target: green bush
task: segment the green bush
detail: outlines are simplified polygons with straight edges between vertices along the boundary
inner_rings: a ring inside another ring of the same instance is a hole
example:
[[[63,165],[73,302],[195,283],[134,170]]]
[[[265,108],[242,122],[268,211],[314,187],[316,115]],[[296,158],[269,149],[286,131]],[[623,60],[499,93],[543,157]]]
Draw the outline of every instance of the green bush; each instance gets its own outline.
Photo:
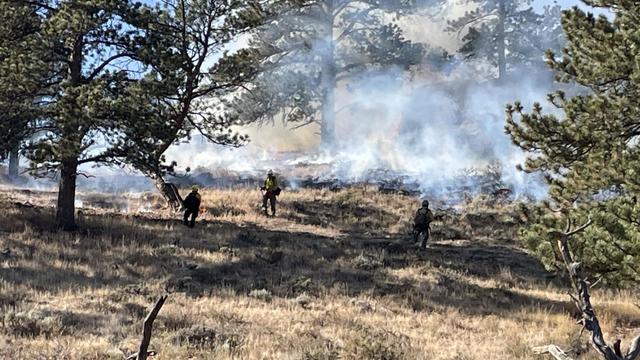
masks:
[[[640,281],[640,213],[634,199],[630,198],[618,198],[589,204],[575,210],[574,214],[574,228],[588,221],[591,216],[593,224],[583,231],[570,238],[570,245],[575,258],[582,262],[588,274],[594,279],[602,278],[604,282],[611,285],[624,287],[636,284]],[[520,237],[526,247],[536,255],[545,265],[548,269],[564,271],[564,266],[558,252],[556,243],[550,231],[555,230],[564,231],[566,227],[566,219],[541,207],[533,211],[529,224],[521,230]]]

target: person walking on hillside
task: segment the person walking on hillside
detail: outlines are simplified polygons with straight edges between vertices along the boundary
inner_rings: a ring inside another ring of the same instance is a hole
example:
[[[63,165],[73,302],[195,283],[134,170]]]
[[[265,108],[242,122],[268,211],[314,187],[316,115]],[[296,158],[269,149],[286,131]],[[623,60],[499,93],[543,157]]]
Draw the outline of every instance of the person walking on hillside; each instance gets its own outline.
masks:
[[[422,249],[426,249],[427,242],[430,236],[430,224],[433,220],[434,217],[432,212],[429,208],[429,203],[427,200],[423,200],[421,208],[417,210],[414,220],[413,234],[414,242]]]
[[[199,213],[201,202],[201,196],[197,185],[193,185],[191,193],[184,199],[183,204],[185,211],[183,221],[184,225],[188,226],[192,228],[195,226],[195,221]]]
[[[280,189],[278,186],[278,182],[272,170],[267,171],[267,177],[264,182],[263,186],[260,188],[263,193],[263,201],[262,210],[265,215],[268,215],[267,208],[267,202],[271,203],[270,204],[272,216],[276,216],[276,197],[280,194]]]

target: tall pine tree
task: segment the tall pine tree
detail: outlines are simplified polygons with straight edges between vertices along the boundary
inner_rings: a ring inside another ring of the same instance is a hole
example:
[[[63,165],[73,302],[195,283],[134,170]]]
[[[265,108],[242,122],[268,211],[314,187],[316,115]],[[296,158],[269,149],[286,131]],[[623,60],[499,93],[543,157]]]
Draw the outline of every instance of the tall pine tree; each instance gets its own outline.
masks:
[[[422,45],[415,44],[403,37],[401,29],[390,20],[391,16],[414,9],[415,3],[409,0],[395,1],[342,0],[284,1],[279,17],[267,23],[251,41],[251,46],[260,56],[261,74],[251,84],[246,86],[246,91],[231,102],[230,108],[240,109],[236,115],[240,120],[251,121],[255,119],[266,121],[272,120],[279,113],[285,122],[296,122],[298,126],[319,123],[321,140],[323,147],[332,147],[335,141],[336,88],[339,84],[366,70],[383,68],[390,66],[408,67],[423,61],[425,49]]]
[[[21,143],[28,132],[29,120],[37,117],[38,102],[42,100],[49,76],[53,73],[52,63],[48,61],[50,50],[47,45],[39,40],[40,34],[41,18],[37,13],[37,7],[22,3],[9,1],[0,3],[0,80],[0,136],[0,156],[9,158],[9,178],[15,178],[18,174],[18,160]]]
[[[44,1],[25,6],[23,2],[11,2],[12,11],[32,11],[38,23],[34,36],[15,43],[3,42],[13,62],[26,69],[43,69],[43,77],[29,77],[29,71],[14,79],[12,92],[33,82],[35,87],[26,92],[24,104],[37,110],[36,116],[21,116],[2,124],[12,138],[27,137],[22,150],[30,161],[32,173],[38,175],[57,173],[60,177],[56,219],[60,228],[71,229],[76,227],[74,213],[76,180],[82,166],[89,163],[107,165],[131,165],[155,180],[159,188],[163,189],[164,175],[173,170],[174,164],[166,164],[164,154],[171,145],[189,138],[195,130],[211,141],[227,145],[238,145],[246,139],[227,130],[231,124],[207,104],[208,97],[225,94],[254,73],[251,52],[240,50],[228,55],[226,49],[240,35],[257,26],[266,13],[258,1],[218,1],[198,0],[164,1],[157,8],[125,0],[69,1]],[[0,74],[7,79],[11,79],[11,70]],[[34,48],[43,49],[41,53],[32,52]]]
[[[131,165],[151,178],[169,202],[173,199],[165,184],[165,174],[174,172],[176,163],[167,163],[165,153],[173,145],[189,139],[194,134],[199,134],[212,143],[229,146],[239,146],[246,142],[247,138],[230,130],[233,121],[220,109],[212,105],[216,98],[225,96],[244,84],[256,74],[254,51],[241,48],[233,52],[228,51],[231,46],[237,46],[240,37],[250,32],[263,22],[270,14],[269,4],[263,4],[259,1],[168,0],[163,2],[163,15],[150,24],[146,36],[148,42],[155,42],[154,46],[143,54],[143,60],[150,68],[143,84],[154,105],[152,115],[155,120],[150,123],[127,128],[128,150],[123,162]]]
[[[640,280],[640,167],[640,149],[637,144],[640,137],[640,62],[640,38],[638,34],[640,10],[635,1],[621,0],[598,0],[584,3],[608,9],[614,14],[613,21],[604,16],[596,17],[577,8],[563,12],[562,23],[568,42],[561,56],[549,52],[548,61],[560,81],[578,85],[578,94],[571,97],[562,92],[551,94],[548,98],[557,109],[553,114],[544,113],[540,104],[535,104],[531,112],[526,112],[518,102],[507,107],[507,130],[515,144],[530,154],[524,166],[526,171],[543,172],[548,180],[550,187],[548,209],[541,208],[534,214],[531,226],[522,233],[526,243],[544,259],[548,265],[559,266],[560,260],[548,231],[564,226],[554,211],[570,215],[577,221],[585,221],[588,216],[593,217],[593,225],[577,236],[572,248],[590,271],[611,281],[622,283]],[[563,116],[556,116],[559,110]]]
[[[449,22],[448,30],[462,36],[463,44],[459,51],[466,59],[481,59],[487,61],[496,69],[497,78],[502,80],[507,76],[507,72],[517,67],[525,67],[529,68],[533,65],[543,65],[543,53],[548,49],[559,50],[563,41],[562,30],[560,24],[560,6],[546,6],[542,14],[536,13],[530,5],[532,0],[469,0],[465,2],[475,8],[459,18]]]
[[[152,45],[145,36],[145,28],[157,18],[157,11],[137,3],[121,0],[69,1],[32,2],[25,8],[22,2],[9,2],[15,11],[30,9],[39,16],[37,31],[23,42],[5,45],[11,49],[11,57],[18,68],[46,70],[43,77],[19,76],[12,85],[13,91],[23,86],[28,95],[24,103],[37,108],[35,116],[22,116],[4,124],[10,131],[27,131],[20,134],[28,139],[23,146],[23,152],[30,161],[32,173],[42,175],[54,172],[60,176],[56,216],[57,225],[64,229],[75,229],[75,198],[77,177],[81,175],[80,166],[91,163],[104,164],[117,164],[127,151],[128,130],[136,129],[142,133],[145,129],[140,124],[151,127],[154,120],[149,93],[144,90],[144,79],[139,74],[145,69],[145,53]],[[12,76],[4,73],[3,78]],[[43,49],[39,53],[33,49]]]

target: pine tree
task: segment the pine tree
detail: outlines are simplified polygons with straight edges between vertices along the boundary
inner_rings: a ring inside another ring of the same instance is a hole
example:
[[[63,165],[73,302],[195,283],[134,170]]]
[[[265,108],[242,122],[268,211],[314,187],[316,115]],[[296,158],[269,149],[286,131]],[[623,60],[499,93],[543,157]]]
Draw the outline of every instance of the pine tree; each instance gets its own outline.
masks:
[[[18,174],[18,161],[21,143],[28,130],[27,126],[30,118],[37,117],[37,102],[42,95],[44,84],[51,70],[46,62],[47,50],[38,39],[38,32],[42,21],[36,12],[36,7],[14,2],[1,2],[0,7],[0,80],[0,135],[0,154],[9,157],[9,178],[15,178]]]
[[[640,149],[637,142],[640,134],[640,107],[638,101],[640,94],[640,71],[638,65],[640,54],[640,38],[638,32],[640,9],[634,1],[622,0],[601,0],[588,3],[609,9],[615,16],[613,21],[604,16],[596,17],[577,8],[565,11],[561,21],[568,41],[561,57],[549,51],[548,61],[560,81],[579,85],[577,94],[571,97],[560,91],[550,95],[549,100],[558,109],[552,114],[544,113],[540,104],[534,104],[532,112],[526,112],[520,103],[507,106],[507,130],[515,144],[530,154],[524,166],[524,170],[544,173],[550,185],[547,209],[539,209],[532,218],[533,224],[522,233],[526,243],[544,259],[548,265],[559,265],[547,232],[562,225],[553,210],[583,221],[590,215],[593,219],[593,225],[578,236],[573,249],[591,273],[595,273],[610,281],[621,283],[640,280],[640,205],[637,200],[640,193]],[[555,116],[562,111],[562,117]]]
[[[161,189],[164,183],[163,175],[173,170],[174,164],[165,164],[164,153],[171,145],[188,139],[195,130],[211,141],[227,145],[239,145],[247,139],[228,131],[230,124],[207,103],[207,98],[224,94],[253,74],[251,51],[240,50],[228,55],[225,50],[238,36],[256,27],[266,13],[258,1],[215,1],[199,0],[163,1],[161,6],[155,8],[125,0],[67,1],[17,2],[3,3],[17,14],[12,18],[21,25],[18,11],[31,11],[37,23],[32,36],[21,41],[3,42],[2,47],[11,56],[2,65],[15,63],[44,76],[29,76],[30,71],[15,77],[10,70],[0,73],[2,84],[12,84],[0,90],[13,94],[25,94],[23,103],[36,112],[26,117],[26,112],[16,110],[12,121],[2,122],[8,139],[28,139],[22,146],[34,175],[59,174],[60,180],[56,219],[60,228],[71,229],[76,227],[74,213],[76,178],[83,175],[79,170],[85,164],[132,166],[153,178]],[[212,60],[216,55],[223,56],[219,61]]]
[[[34,69],[46,76],[28,76],[28,71],[18,71],[8,91],[25,90],[28,107],[37,111],[29,116],[20,116],[2,124],[9,130],[22,131],[21,138],[27,139],[23,146],[23,153],[30,161],[33,175],[57,173],[60,179],[56,216],[57,225],[64,229],[75,229],[75,197],[77,177],[83,175],[78,169],[85,164],[120,164],[128,151],[129,137],[132,129],[147,135],[155,120],[150,93],[145,90],[147,81],[139,74],[145,70],[145,52],[154,46],[145,37],[145,30],[158,16],[158,12],[146,6],[122,0],[69,1],[31,2],[25,7],[22,2],[6,2],[13,12],[29,10],[38,15],[38,24],[32,36],[19,43],[3,43],[3,48],[9,48],[11,63],[19,69]],[[3,80],[12,78],[11,73],[2,72]]]
[[[228,146],[239,146],[247,142],[248,138],[229,129],[235,123],[214,104],[216,98],[224,97],[255,76],[254,52],[242,48],[230,54],[225,50],[240,37],[250,32],[269,16],[269,5],[255,1],[168,0],[164,2],[163,15],[150,25],[146,42],[155,42],[152,48],[154,52],[144,53],[144,61],[151,66],[143,87],[155,104],[152,115],[156,120],[143,125],[128,126],[128,151],[123,162],[131,165],[152,179],[158,188],[172,206],[176,206],[165,185],[165,175],[175,173],[176,163],[166,163],[165,154],[171,145],[189,140],[194,132],[212,143]]]
[[[504,79],[509,71],[516,67],[525,67],[529,68],[533,65],[542,65],[543,55],[547,49],[559,49],[563,41],[562,32],[560,24],[560,6],[546,6],[542,14],[536,13],[530,5],[531,0],[468,0],[467,3],[477,6],[474,10],[467,12],[464,16],[449,22],[448,30],[460,35],[465,34],[462,38],[463,44],[459,51],[466,59],[482,59],[487,61],[497,69],[497,79]]]
[[[299,126],[319,123],[322,146],[330,147],[335,143],[336,88],[339,83],[347,81],[363,71],[383,68],[393,65],[406,68],[423,61],[425,50],[423,46],[405,39],[399,26],[388,20],[389,16],[414,9],[414,1],[316,0],[312,1],[289,1],[280,11],[281,16],[266,24],[252,40],[251,45],[260,56],[261,73],[240,97],[233,99],[230,107],[239,109],[236,115],[240,120],[251,120],[271,121],[279,113],[285,122],[294,122]]]

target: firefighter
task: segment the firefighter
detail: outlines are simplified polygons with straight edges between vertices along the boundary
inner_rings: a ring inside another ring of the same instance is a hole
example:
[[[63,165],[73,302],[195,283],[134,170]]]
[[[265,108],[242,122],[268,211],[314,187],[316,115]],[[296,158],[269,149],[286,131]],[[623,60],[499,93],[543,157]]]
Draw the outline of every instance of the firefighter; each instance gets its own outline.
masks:
[[[184,199],[183,204],[185,211],[183,221],[184,225],[188,226],[192,228],[195,226],[195,221],[199,213],[201,202],[201,196],[197,185],[193,185],[191,193]]]
[[[414,220],[413,235],[414,241],[421,249],[426,249],[426,245],[428,240],[430,236],[430,224],[433,220],[434,217],[432,212],[429,208],[429,203],[427,200],[423,200],[421,208],[417,210]]]
[[[276,197],[280,194],[280,189],[278,186],[278,182],[272,170],[267,171],[267,177],[264,182],[263,186],[260,188],[263,193],[263,201],[262,210],[265,215],[268,215],[267,210],[267,202],[269,202],[271,208],[272,216],[275,216],[276,212]]]

